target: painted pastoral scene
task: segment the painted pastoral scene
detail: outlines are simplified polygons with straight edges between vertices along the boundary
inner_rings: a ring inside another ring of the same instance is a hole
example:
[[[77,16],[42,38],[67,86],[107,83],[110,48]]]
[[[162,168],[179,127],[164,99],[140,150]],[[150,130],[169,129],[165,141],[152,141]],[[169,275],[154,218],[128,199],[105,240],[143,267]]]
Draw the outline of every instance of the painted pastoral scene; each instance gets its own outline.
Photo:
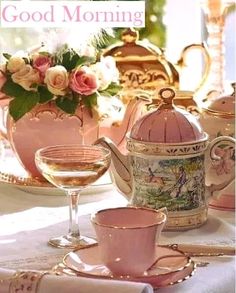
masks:
[[[134,185],[133,203],[138,206],[146,206],[157,209],[163,207],[167,207],[169,211],[192,210],[200,207],[205,204],[204,199],[205,186],[204,177],[204,155],[183,159],[173,159],[161,160],[146,158],[133,157],[131,161],[133,171]]]

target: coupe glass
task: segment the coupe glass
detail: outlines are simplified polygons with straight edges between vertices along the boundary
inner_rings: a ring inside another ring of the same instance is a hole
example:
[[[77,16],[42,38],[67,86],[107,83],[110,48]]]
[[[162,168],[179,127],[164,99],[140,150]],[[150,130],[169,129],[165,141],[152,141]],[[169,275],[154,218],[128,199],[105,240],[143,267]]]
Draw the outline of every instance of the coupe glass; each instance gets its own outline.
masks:
[[[80,235],[78,220],[78,203],[81,190],[94,182],[106,172],[110,165],[111,157],[110,151],[105,148],[99,146],[79,145],[57,145],[55,146],[51,146],[40,149],[36,152],[35,157],[36,166],[45,178],[55,186],[65,191],[69,198],[70,203],[69,214],[70,219],[69,226],[69,231],[67,235],[62,236],[50,239],[48,243],[56,247],[69,247],[67,248],[83,247],[91,244],[96,243],[95,239]]]

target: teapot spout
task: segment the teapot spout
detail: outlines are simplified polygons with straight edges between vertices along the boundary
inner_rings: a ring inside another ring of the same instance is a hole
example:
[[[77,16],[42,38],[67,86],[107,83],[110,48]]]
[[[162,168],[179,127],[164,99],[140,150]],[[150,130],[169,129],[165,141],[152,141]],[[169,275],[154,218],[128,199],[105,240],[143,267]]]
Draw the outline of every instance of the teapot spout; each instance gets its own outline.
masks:
[[[99,144],[108,149],[111,151],[111,157],[112,161],[111,166],[111,170],[117,187],[120,192],[129,200],[130,200],[132,193],[132,186],[131,175],[129,165],[129,161],[128,156],[122,154],[111,140],[105,137],[102,137],[97,140],[94,144]]]

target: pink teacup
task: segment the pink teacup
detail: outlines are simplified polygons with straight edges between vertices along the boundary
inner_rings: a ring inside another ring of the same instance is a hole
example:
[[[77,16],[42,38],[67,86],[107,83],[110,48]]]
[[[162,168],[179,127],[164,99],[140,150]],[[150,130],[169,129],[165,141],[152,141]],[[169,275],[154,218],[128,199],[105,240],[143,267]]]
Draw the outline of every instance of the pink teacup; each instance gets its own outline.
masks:
[[[166,215],[162,212],[151,209],[138,207],[121,207],[115,208],[101,210],[92,215],[91,220],[94,226],[98,241],[102,261],[114,275],[124,275],[141,276],[155,261],[156,244],[160,234],[166,221]]]

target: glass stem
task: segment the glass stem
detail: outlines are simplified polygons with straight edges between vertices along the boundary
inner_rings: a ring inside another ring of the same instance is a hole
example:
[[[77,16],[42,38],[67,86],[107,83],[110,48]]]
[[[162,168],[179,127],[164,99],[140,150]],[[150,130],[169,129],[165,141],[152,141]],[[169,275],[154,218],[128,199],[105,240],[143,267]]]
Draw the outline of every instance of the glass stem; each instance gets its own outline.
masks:
[[[75,190],[77,191],[67,191],[67,194],[69,198],[69,234],[73,237],[79,238],[80,236],[79,226],[78,221],[79,221],[78,208],[78,203],[80,195],[80,190]]]

